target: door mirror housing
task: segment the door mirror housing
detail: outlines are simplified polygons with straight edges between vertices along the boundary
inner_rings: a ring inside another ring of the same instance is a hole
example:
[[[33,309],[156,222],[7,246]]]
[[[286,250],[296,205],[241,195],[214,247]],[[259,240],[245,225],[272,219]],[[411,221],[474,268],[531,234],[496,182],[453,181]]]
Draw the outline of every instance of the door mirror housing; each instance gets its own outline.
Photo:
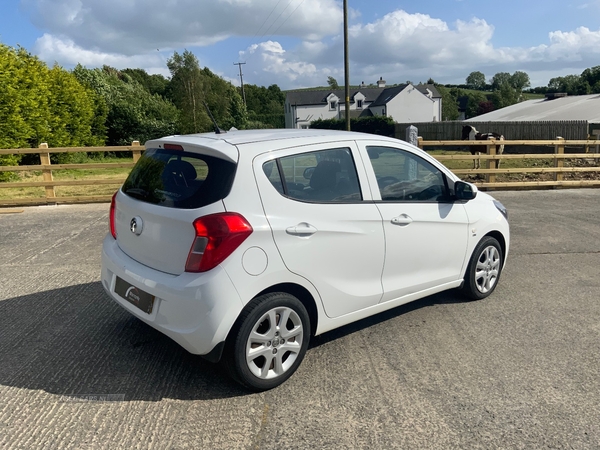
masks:
[[[473,199],[476,197],[478,190],[476,186],[470,183],[462,181],[456,181],[454,185],[455,197],[458,200],[464,200],[468,201]]]

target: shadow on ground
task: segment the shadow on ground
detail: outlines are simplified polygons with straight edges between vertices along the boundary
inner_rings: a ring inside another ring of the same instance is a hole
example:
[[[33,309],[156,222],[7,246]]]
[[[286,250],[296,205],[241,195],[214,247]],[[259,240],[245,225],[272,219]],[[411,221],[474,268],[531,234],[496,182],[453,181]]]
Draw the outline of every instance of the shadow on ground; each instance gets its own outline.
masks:
[[[3,335],[0,341],[0,385],[42,391],[58,395],[124,395],[125,400],[159,401],[164,398],[190,400],[224,398],[245,395],[249,393],[230,380],[220,365],[210,363],[198,356],[190,354],[176,343],[123,310],[106,296],[100,282],[94,282],[47,291],[0,301],[0,329]],[[417,309],[442,303],[453,303],[463,301],[453,291],[428,297],[343,327],[312,339],[311,349]]]

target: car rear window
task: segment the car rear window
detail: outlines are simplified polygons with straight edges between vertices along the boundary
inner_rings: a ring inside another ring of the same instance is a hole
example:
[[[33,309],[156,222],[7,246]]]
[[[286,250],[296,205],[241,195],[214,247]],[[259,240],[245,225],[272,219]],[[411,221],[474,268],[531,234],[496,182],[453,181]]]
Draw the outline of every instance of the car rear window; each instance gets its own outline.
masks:
[[[198,154],[175,150],[157,149],[147,149],[133,169],[122,187],[122,191],[129,196],[145,202],[173,208],[193,209],[208,205],[226,197],[230,191],[237,164],[207,155]]]

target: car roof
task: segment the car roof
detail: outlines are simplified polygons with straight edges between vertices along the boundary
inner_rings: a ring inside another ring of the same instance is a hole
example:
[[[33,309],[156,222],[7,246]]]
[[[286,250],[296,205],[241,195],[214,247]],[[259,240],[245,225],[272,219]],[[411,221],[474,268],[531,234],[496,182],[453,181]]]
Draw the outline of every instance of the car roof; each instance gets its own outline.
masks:
[[[260,130],[235,130],[218,134],[214,132],[208,133],[169,136],[145,142],[146,148],[161,148],[165,144],[181,145],[186,150],[192,151],[196,150],[219,157],[225,157],[236,163],[238,159],[238,151],[237,147],[255,143],[270,143],[261,148],[264,150],[273,149],[277,147],[287,147],[340,140],[350,140],[373,139],[399,142],[395,139],[382,136],[363,133],[334,130],[312,129],[262,129]]]

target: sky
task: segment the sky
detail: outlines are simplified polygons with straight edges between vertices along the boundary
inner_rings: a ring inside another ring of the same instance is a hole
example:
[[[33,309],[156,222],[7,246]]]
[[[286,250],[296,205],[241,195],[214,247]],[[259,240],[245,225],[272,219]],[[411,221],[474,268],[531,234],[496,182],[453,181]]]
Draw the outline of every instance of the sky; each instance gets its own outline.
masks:
[[[235,84],[240,85],[238,62],[242,62],[243,82],[266,87],[274,83],[284,90],[327,85],[329,75],[343,85],[343,4],[336,0],[3,0],[0,4],[0,42],[11,47],[21,46],[50,65],[57,64],[69,70],[79,63],[89,68],[107,65],[120,69],[135,68],[170,76],[166,63],[176,50],[180,53],[187,49],[195,54],[200,64]],[[461,84],[472,71],[482,71],[489,81],[495,73],[523,71],[529,74],[532,86],[546,86],[552,77],[581,73],[586,68],[600,65],[600,0],[422,0],[418,2],[383,0],[348,0],[350,73],[350,84],[373,83],[382,78],[389,84],[426,82],[430,77],[439,83]]]

